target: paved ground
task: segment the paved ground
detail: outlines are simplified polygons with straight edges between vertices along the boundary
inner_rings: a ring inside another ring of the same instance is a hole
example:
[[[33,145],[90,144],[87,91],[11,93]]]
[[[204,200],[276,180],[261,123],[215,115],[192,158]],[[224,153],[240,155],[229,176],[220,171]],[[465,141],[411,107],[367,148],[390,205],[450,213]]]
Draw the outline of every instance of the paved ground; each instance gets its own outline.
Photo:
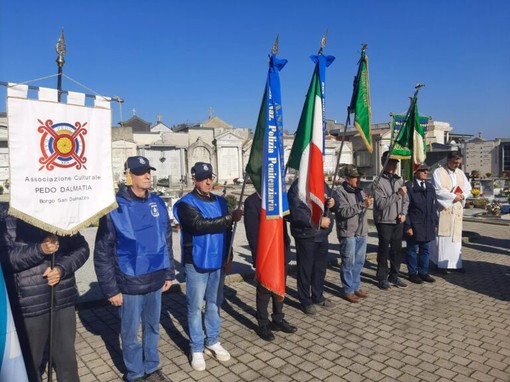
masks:
[[[297,299],[295,273],[288,276],[288,296],[285,310],[287,319],[300,329],[293,335],[278,334],[273,343],[264,342],[255,333],[255,286],[249,277],[232,276],[225,288],[226,299],[223,309],[222,343],[232,353],[232,359],[224,365],[206,355],[207,371],[194,372],[188,362],[185,297],[179,286],[163,297],[160,350],[162,369],[172,381],[460,381],[510,381],[510,226],[466,221],[464,230],[479,234],[475,241],[465,240],[464,251],[466,274],[435,275],[436,283],[383,292],[375,285],[375,231],[371,228],[368,260],[362,274],[364,288],[371,296],[358,305],[342,300],[338,266],[333,262],[327,272],[326,293],[337,305],[333,310],[322,310],[313,318],[300,312]],[[124,371],[118,334],[119,324],[116,309],[100,304],[88,287],[97,287],[89,267],[79,273],[82,296],[77,313],[78,329],[76,345],[82,382],[121,380]],[[243,244],[244,228],[239,226],[235,273],[250,271],[247,247]],[[339,254],[335,245],[330,245],[332,261]],[[92,239],[94,232],[87,232]]]

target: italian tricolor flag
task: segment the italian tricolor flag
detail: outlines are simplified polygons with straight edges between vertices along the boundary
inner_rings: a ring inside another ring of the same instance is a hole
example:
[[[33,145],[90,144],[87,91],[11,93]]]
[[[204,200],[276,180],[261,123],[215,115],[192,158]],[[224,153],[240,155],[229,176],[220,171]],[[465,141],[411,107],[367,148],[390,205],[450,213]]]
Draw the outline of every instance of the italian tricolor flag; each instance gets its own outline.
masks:
[[[325,86],[325,68],[332,63],[335,57],[319,55],[311,57],[316,64],[314,72],[308,91],[296,134],[287,165],[287,167],[299,170],[298,187],[299,198],[311,209],[311,225],[318,228],[324,211],[325,190],[324,185],[324,166],[323,162],[324,144],[324,114],[325,106],[324,102],[325,96],[324,92]]]

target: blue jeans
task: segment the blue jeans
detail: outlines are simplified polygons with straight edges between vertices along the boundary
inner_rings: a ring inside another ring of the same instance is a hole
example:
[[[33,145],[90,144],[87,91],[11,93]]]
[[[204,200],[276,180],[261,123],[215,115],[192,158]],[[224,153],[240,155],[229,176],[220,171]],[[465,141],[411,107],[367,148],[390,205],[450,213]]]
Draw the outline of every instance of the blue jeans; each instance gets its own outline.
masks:
[[[431,241],[425,242],[418,242],[412,238],[407,238],[407,263],[409,275],[414,275],[418,273],[422,275],[428,274],[429,270],[429,259],[430,253]]]
[[[157,370],[160,362],[158,348],[162,289],[142,295],[133,295],[123,294],[123,303],[119,310],[121,323],[121,334],[123,359],[128,372],[126,376],[128,381],[142,377]],[[141,321],[142,328],[142,344],[138,340],[138,332]]]
[[[219,342],[219,336],[221,321],[219,314],[218,297],[218,292],[220,284],[222,269],[211,271],[200,272],[191,264],[185,264],[186,278],[186,294],[188,314],[188,322],[191,352],[202,352],[204,349],[204,345],[209,346]],[[205,338],[202,323],[202,306],[205,298],[205,312],[204,316],[205,330]]]
[[[341,238],[340,246],[341,264],[341,270],[340,274],[345,294],[351,294],[360,289],[360,275],[365,262],[367,243],[367,236],[356,236],[352,237],[347,237]]]

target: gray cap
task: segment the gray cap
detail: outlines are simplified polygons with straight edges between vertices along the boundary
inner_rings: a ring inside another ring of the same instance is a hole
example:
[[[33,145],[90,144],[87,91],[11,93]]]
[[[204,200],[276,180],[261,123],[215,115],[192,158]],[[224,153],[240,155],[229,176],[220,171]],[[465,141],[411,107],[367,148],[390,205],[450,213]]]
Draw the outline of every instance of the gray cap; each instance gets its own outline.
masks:
[[[356,178],[361,177],[361,175],[358,170],[356,166],[352,165],[347,165],[345,168],[344,172],[344,176],[348,178]]]
[[[419,171],[430,170],[430,167],[425,163],[423,163],[419,165],[418,168],[416,168],[414,172],[415,172],[415,173]]]

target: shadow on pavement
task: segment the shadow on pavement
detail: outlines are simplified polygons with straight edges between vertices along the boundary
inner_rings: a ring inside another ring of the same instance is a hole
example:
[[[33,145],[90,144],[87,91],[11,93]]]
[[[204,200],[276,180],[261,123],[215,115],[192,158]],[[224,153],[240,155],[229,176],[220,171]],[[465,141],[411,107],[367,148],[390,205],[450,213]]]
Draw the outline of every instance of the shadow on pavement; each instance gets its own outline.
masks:
[[[496,254],[510,255],[510,239],[503,239],[495,238],[484,236],[475,236],[474,239],[468,242],[464,242],[463,246],[477,251],[484,252],[488,252]]]
[[[451,271],[446,275],[442,274],[438,274],[436,269],[432,268],[433,273],[435,273],[435,277],[443,278],[445,281],[472,291],[503,301],[510,301],[510,266],[493,263],[468,260],[463,260],[463,266],[466,272],[462,273]]]
[[[228,314],[238,322],[245,327],[250,330],[254,330],[257,328],[257,324],[252,321],[249,317],[255,318],[256,311],[253,307],[247,304],[237,296],[237,291],[233,288],[228,285],[224,285],[224,298],[223,303],[221,307],[224,312]],[[253,281],[250,281],[249,284],[253,285]],[[255,296],[255,288],[253,288],[253,292]],[[236,306],[240,311],[237,310],[233,307]],[[242,315],[241,311],[247,313]]]
[[[175,292],[163,294],[162,299],[161,319],[161,323],[167,335],[179,348],[183,353],[187,354],[189,350],[189,338],[183,335],[183,333],[188,333],[186,295],[179,289]],[[172,319],[172,315],[179,324],[180,328],[176,327]]]
[[[125,374],[126,372],[122,356],[120,341],[120,320],[118,316],[118,308],[111,307],[107,304],[93,302],[98,309],[90,308],[92,309],[87,308],[87,303],[85,303],[77,309],[79,319],[85,329],[89,332],[95,335],[99,335],[104,343],[107,350],[112,360],[114,365],[121,373]],[[93,285],[98,283],[91,283],[91,289]]]

